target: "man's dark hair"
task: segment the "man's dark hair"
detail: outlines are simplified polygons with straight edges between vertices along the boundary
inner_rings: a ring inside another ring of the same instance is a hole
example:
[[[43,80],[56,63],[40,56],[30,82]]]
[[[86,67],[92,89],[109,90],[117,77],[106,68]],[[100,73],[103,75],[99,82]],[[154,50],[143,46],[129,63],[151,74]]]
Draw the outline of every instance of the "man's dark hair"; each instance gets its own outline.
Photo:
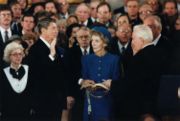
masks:
[[[38,21],[39,21],[45,18],[50,18],[51,14],[49,12],[45,11],[40,11],[36,13],[35,16],[35,22],[38,23]]]
[[[22,16],[21,21],[25,21],[24,20],[25,17],[30,17],[34,18],[34,22],[35,22],[35,18],[32,14],[26,13]]]
[[[165,0],[163,3],[163,9],[165,9],[165,5],[170,2],[173,3],[174,3],[176,10],[178,9],[177,1],[175,0]]]
[[[41,34],[42,33],[41,29],[43,28],[47,29],[49,27],[50,23],[53,23],[51,22],[56,23],[56,21],[54,19],[50,18],[45,18],[41,20],[40,20],[37,25],[38,32]]]
[[[15,1],[11,2],[9,6],[10,8],[14,5],[19,4],[20,5],[18,1]]]
[[[97,7],[97,12],[99,8],[103,6],[107,6],[109,10],[110,13],[112,11],[111,7],[109,3],[103,1],[102,3],[101,1]]]
[[[0,5],[0,12],[3,11],[11,11],[10,7],[7,5]]]

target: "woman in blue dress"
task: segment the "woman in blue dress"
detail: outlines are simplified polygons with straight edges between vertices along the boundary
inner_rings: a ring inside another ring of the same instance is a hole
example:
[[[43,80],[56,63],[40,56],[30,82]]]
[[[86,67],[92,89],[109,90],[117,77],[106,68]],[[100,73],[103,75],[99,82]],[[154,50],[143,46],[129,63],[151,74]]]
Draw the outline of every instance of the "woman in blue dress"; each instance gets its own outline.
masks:
[[[84,107],[84,121],[102,121],[100,120],[107,121],[111,121],[112,119],[112,98],[110,93],[106,89],[106,91],[95,88],[91,88],[96,84],[98,83],[102,84],[105,81],[110,79],[113,80],[118,80],[119,78],[119,57],[111,54],[106,51],[107,43],[107,42],[104,36],[99,32],[97,32],[93,31],[91,36],[92,42],[92,44],[91,42],[93,48],[94,54],[88,55],[83,57],[82,60],[82,77],[83,79],[81,84],[82,88],[86,88],[86,93]]]

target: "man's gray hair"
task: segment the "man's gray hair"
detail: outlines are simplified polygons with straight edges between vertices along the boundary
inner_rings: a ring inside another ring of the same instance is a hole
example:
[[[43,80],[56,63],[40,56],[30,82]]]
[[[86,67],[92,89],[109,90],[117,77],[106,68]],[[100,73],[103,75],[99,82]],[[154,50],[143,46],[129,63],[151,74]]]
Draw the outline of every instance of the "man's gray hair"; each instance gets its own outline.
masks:
[[[155,15],[151,15],[149,16],[148,16],[144,19],[146,20],[147,19],[151,19],[149,20],[154,21],[156,28],[157,26],[160,30],[161,32],[162,30],[162,25],[160,17],[159,17]]]

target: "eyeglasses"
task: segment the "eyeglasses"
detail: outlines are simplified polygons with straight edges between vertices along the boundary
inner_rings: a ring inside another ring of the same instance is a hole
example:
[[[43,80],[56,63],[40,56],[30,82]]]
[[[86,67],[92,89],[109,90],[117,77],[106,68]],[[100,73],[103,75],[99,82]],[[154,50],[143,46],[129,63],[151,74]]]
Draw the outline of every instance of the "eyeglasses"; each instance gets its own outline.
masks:
[[[85,36],[78,36],[79,39],[84,39],[82,38],[86,39],[89,39],[91,37],[87,35],[83,35]]]
[[[5,13],[7,14],[3,13],[1,14],[0,15],[4,17],[6,16],[9,17],[12,15],[9,13]]]
[[[25,54],[21,53],[14,53],[12,54],[9,55],[16,57],[19,56],[23,56]]]
[[[143,11],[139,12],[140,15],[151,14],[152,14],[152,11],[148,10],[147,11]]]
[[[151,5],[157,5],[159,3],[154,1],[149,1],[148,4]]]
[[[120,29],[118,31],[122,33],[130,33],[132,31],[128,30],[124,30]]]

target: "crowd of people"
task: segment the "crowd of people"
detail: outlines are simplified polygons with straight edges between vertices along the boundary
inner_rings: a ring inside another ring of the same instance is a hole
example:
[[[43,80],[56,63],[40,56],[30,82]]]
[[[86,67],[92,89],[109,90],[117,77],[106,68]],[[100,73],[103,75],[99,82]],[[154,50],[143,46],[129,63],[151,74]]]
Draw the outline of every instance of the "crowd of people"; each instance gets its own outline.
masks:
[[[160,80],[162,75],[180,75],[180,18],[179,10],[180,0],[167,0],[163,1],[153,0],[124,0],[124,6],[112,10],[110,4],[105,0],[84,0],[84,2],[76,3],[72,11],[70,3],[66,0],[32,0],[30,5],[29,0],[10,0],[5,4],[0,4],[0,120],[5,121],[104,121],[166,121],[167,115],[175,121],[180,119],[179,115],[180,111],[173,113],[175,115],[163,114],[158,106],[158,100],[160,85]]]

